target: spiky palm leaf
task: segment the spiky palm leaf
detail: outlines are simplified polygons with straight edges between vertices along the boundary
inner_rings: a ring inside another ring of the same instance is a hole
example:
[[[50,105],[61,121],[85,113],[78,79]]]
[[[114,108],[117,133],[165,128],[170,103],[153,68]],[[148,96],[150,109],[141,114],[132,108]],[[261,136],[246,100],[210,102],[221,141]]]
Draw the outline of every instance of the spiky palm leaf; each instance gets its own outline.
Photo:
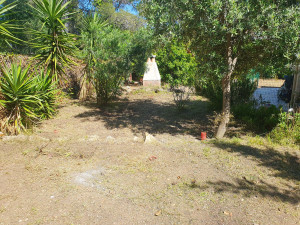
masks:
[[[0,85],[2,95],[4,100],[1,100],[2,105],[6,108],[9,113],[8,117],[7,122],[14,124],[18,132],[25,129],[26,120],[31,119],[36,119],[40,116],[35,112],[37,105],[40,105],[40,101],[39,97],[35,95],[34,90],[34,83],[32,79],[31,80],[32,75],[28,71],[30,66],[23,70],[20,64],[13,63],[10,68],[4,67],[0,67],[2,74]]]
[[[12,29],[16,29],[17,27],[17,26],[10,23],[12,21],[6,21],[5,19],[5,15],[17,5],[17,1],[11,3],[7,5],[3,6],[4,3],[5,5],[6,0],[0,0],[0,45],[2,41],[3,42],[6,42],[6,44],[10,45],[9,42],[15,42],[18,40],[11,32]]]
[[[26,129],[27,126],[40,120],[50,118],[55,112],[56,93],[57,91],[55,82],[52,82],[52,78],[49,73],[44,73],[44,70],[41,70],[39,75],[35,75],[35,72],[29,74],[30,64],[27,68],[22,68],[21,63],[17,64],[13,62],[11,67],[1,66],[0,67],[2,75],[0,82],[0,91],[2,96],[0,103],[6,110],[9,114],[7,118],[7,124],[13,125],[15,127],[16,133]]]
[[[32,0],[35,5],[31,7],[36,11],[36,12],[43,24],[43,29],[40,31],[33,31],[33,34],[37,37],[31,41],[34,48],[38,48],[38,53],[35,57],[47,65],[48,69],[55,80],[58,80],[59,76],[65,73],[64,68],[70,64],[75,63],[68,57],[74,55],[74,49],[76,49],[74,43],[75,36],[67,33],[67,29],[65,24],[72,14],[68,12],[68,6],[70,2],[64,3],[64,0]],[[46,29],[46,32],[42,32]]]

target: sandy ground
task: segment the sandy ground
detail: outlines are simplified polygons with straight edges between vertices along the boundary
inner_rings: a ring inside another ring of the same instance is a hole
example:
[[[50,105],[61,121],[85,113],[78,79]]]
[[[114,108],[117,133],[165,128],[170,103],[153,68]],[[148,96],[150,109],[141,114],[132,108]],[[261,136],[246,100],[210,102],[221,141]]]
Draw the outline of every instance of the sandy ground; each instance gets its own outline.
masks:
[[[43,122],[32,135],[13,137],[4,137],[0,142],[0,224],[164,224],[299,224],[300,181],[299,158],[299,149],[290,149],[266,146],[253,140],[235,138],[222,141],[199,141],[200,131],[207,131],[210,138],[213,133],[213,127],[205,99],[193,97],[186,110],[179,113],[171,100],[171,94],[162,92],[157,93],[136,90],[107,107],[99,108],[92,104],[82,104],[72,99],[61,107],[57,116],[53,119]]]

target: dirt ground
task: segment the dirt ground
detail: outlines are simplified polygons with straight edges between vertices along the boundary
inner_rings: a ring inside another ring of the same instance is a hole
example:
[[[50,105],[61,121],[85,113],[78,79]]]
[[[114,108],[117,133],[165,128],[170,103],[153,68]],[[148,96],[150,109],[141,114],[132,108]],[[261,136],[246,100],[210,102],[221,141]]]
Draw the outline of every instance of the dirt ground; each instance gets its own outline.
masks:
[[[300,224],[299,214],[300,206],[300,180],[299,149],[293,149],[266,145],[262,142],[249,138],[234,138],[221,141],[211,140],[199,141],[200,131],[207,131],[210,139],[214,130],[212,121],[214,117],[207,108],[207,103],[205,99],[193,96],[185,111],[178,112],[172,100],[172,94],[165,92],[155,92],[138,89],[124,96],[107,107],[97,108],[93,103],[83,104],[75,100],[68,100],[60,109],[57,117],[42,123],[32,135],[22,135],[15,137],[4,137],[0,142],[0,224],[143,224]]]

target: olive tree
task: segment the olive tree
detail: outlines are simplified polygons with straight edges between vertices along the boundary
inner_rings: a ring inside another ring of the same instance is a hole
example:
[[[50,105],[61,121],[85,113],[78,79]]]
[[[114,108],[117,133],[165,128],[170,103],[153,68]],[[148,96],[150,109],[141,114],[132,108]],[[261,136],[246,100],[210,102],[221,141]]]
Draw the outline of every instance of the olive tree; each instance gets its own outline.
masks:
[[[157,34],[162,34],[170,36],[180,36],[189,40],[192,44],[193,51],[196,52],[202,73],[222,82],[223,101],[222,118],[216,136],[218,138],[222,138],[226,131],[230,116],[230,101],[231,89],[230,84],[233,76],[242,76],[248,73],[250,69],[254,69],[259,66],[269,63],[270,57],[274,52],[282,52],[275,60],[281,60],[285,57],[288,61],[292,62],[296,52],[299,51],[299,36],[300,22],[299,18],[300,7],[298,1],[265,1],[251,0],[247,1],[237,0],[204,0],[200,1],[188,0],[142,0],[139,7],[141,12],[147,19],[150,26],[154,28]]]

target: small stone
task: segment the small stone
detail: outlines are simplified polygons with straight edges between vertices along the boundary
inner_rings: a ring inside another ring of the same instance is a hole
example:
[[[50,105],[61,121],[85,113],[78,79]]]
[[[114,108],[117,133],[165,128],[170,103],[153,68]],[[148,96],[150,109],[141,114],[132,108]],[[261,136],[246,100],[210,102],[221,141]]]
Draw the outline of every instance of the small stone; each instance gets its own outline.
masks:
[[[140,138],[136,136],[134,136],[133,141],[136,142],[140,142]]]
[[[111,143],[115,142],[115,138],[111,136],[108,136],[106,139],[107,142]]]
[[[98,135],[92,135],[88,137],[88,141],[92,142],[95,141],[99,141],[100,139]]]
[[[149,133],[145,133],[145,143],[151,143],[156,141],[156,138],[150,134]]]
[[[130,86],[127,86],[123,89],[128,93],[130,93],[132,91]]]
[[[162,212],[162,210],[160,210],[156,212],[155,215],[155,216],[159,216]]]

